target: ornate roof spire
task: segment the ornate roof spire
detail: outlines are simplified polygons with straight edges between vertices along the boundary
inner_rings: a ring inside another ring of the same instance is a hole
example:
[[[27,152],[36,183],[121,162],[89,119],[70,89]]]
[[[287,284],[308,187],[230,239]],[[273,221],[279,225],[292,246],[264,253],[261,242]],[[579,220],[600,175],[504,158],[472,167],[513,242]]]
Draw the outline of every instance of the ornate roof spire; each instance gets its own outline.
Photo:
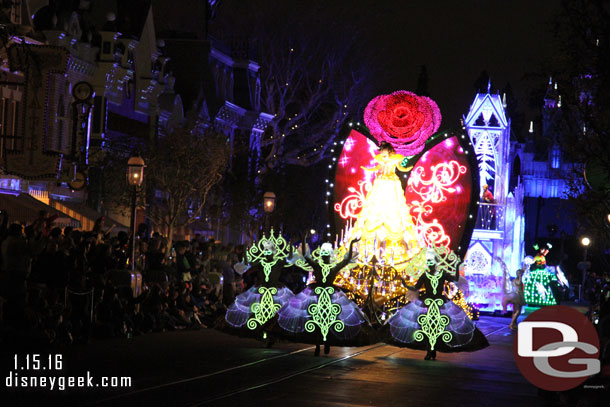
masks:
[[[544,98],[544,108],[553,108],[557,107],[558,103],[557,82],[552,81],[552,77],[549,77],[549,81],[546,92]]]

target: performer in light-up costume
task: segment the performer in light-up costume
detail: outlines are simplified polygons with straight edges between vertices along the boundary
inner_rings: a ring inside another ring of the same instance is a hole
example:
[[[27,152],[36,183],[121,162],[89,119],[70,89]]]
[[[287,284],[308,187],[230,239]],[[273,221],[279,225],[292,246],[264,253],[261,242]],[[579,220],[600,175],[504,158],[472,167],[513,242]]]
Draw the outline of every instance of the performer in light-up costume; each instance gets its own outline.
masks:
[[[256,284],[243,293],[239,295],[227,310],[225,320],[229,326],[240,331],[240,334],[248,336],[267,336],[265,332],[261,332],[282,306],[294,295],[291,290],[279,283],[279,279],[282,271],[288,264],[285,260],[290,254],[291,247],[280,234],[276,239],[272,230],[269,238],[263,236],[261,240],[247,251],[247,261],[255,266],[246,273],[257,272],[257,280]]]
[[[546,246],[541,247],[537,244],[533,246],[538,252],[534,258],[534,261],[524,279],[524,286],[525,302],[531,306],[545,306],[558,305],[553,294],[552,285],[557,283],[557,276],[547,268],[546,260],[546,256],[552,247],[551,243],[547,243]]]
[[[343,259],[335,259],[333,248],[330,243],[325,243],[313,252],[310,257],[305,255],[303,259],[297,261],[296,265],[306,270],[312,270],[316,280],[304,290],[290,299],[278,312],[278,325],[282,328],[284,337],[295,341],[316,344],[315,356],[319,355],[321,342],[325,344],[324,351],[326,355],[330,352],[330,344],[349,346],[358,346],[365,345],[375,342],[375,336],[372,331],[372,327],[363,313],[354,302],[348,299],[341,289],[333,285],[336,274],[349,263],[352,257],[352,251],[355,241],[351,241],[348,252]],[[305,254],[304,244],[303,253]]]
[[[407,287],[411,290],[417,291],[422,287],[425,291],[420,293],[419,297],[402,308],[388,320],[384,328],[385,342],[396,346],[427,350],[425,360],[436,359],[436,350],[447,352],[474,351],[485,347],[489,345],[484,335],[480,332],[462,309],[453,302],[448,300],[443,293],[445,282],[457,281],[459,274],[456,268],[460,258],[447,249],[441,248],[429,248],[426,253],[428,269],[419,279],[414,287]]]
[[[406,168],[401,164],[405,158],[403,155],[397,154],[390,143],[382,142],[379,149],[380,153],[375,158],[377,165],[371,168],[362,168],[368,171],[377,171],[377,176],[363,204],[362,209],[351,232],[351,236],[360,236],[362,241],[360,245],[359,252],[371,250],[374,254],[382,244],[385,249],[385,255],[389,262],[393,258],[399,261],[408,260],[420,252],[421,246],[418,241],[416,229],[406,203],[405,196],[400,180],[396,174],[396,170],[403,172],[409,172],[413,167]]]

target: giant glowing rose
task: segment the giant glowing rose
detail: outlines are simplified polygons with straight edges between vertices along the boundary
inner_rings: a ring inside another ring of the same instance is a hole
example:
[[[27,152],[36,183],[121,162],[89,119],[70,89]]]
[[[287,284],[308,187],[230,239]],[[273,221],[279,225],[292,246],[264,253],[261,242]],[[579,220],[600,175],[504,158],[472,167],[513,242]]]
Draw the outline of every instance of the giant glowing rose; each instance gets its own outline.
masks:
[[[441,120],[440,110],[435,102],[430,98],[417,95],[411,92],[400,90],[387,95],[380,95],[371,100],[364,111],[364,120],[372,135],[380,142],[385,141],[390,143],[398,153],[409,156],[414,155],[423,150],[426,140],[439,128]]]

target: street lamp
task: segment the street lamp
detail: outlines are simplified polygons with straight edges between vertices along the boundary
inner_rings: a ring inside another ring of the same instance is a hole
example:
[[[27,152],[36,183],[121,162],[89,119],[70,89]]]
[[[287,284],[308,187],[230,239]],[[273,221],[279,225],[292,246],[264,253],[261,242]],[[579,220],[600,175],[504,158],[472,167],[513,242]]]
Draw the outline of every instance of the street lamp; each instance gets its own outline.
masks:
[[[138,155],[129,158],[128,163],[127,180],[128,184],[134,187],[140,187],[143,181],[144,171],[145,164],[143,159]]]
[[[264,193],[263,198],[263,207],[265,214],[265,230],[269,229],[269,220],[270,214],[275,210],[276,195],[272,192],[269,191]]]
[[[144,170],[145,164],[143,159],[138,155],[131,156],[128,161],[127,180],[128,185],[132,187],[131,221],[130,225],[131,237],[131,256],[130,260],[131,266],[131,270],[135,272],[135,265],[136,223],[136,204],[138,191],[142,184],[144,176]]]
[[[584,249],[584,260],[582,261],[587,261],[587,249],[591,242],[589,238],[587,237],[583,237],[581,240],[581,244],[583,245]]]
[[[581,239],[581,243],[584,249],[583,261],[578,264],[578,268],[582,270],[582,278],[581,293],[580,298],[582,302],[584,292],[584,288],[586,279],[586,274],[590,266],[590,262],[587,261],[588,247],[591,243],[591,240],[586,236]]]
[[[272,213],[274,211],[275,207],[276,195],[272,192],[266,192],[263,196],[264,211],[268,213]]]

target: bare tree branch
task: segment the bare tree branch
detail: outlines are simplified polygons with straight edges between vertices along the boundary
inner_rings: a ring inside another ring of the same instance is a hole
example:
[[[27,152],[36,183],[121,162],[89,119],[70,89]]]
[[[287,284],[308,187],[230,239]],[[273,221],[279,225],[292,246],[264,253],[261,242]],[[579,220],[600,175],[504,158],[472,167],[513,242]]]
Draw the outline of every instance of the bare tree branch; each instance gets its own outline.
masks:
[[[337,19],[344,18],[345,9],[335,10],[336,16],[326,8],[324,14],[318,13],[314,5],[299,5],[260,1],[249,8],[248,21],[226,21],[225,25],[244,29],[239,34],[255,39],[260,45],[259,61],[261,66],[262,110],[274,115],[274,119],[264,136],[260,178],[284,165],[310,166],[328,157],[328,151],[335,141],[343,125],[350,120],[358,120],[364,107],[373,94],[372,85],[375,81],[375,64],[369,47],[364,46],[358,27],[336,24]],[[310,24],[316,21],[316,29],[312,30]]]

